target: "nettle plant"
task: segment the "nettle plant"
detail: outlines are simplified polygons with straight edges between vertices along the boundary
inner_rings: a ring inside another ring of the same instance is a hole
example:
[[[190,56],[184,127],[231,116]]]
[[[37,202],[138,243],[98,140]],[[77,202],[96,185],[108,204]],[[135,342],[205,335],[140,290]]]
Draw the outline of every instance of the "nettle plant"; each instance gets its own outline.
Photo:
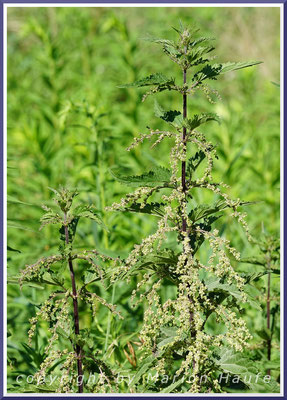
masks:
[[[73,248],[74,239],[79,221],[83,218],[87,218],[97,222],[102,228],[106,229],[95,207],[91,205],[83,205],[73,206],[73,202],[77,192],[62,188],[58,191],[52,189],[55,195],[54,199],[58,209],[43,206],[45,213],[41,219],[42,224],[40,229],[49,224],[59,225],[60,242],[59,253],[42,258],[35,263],[27,266],[21,272],[19,280],[21,287],[32,282],[55,286],[59,289],[50,293],[46,301],[40,305],[36,315],[30,319],[29,346],[32,346],[32,340],[38,325],[43,321],[47,322],[50,335],[43,352],[43,360],[38,371],[34,375],[35,389],[39,391],[46,389],[58,392],[83,392],[85,385],[88,392],[103,392],[114,384],[115,378],[112,371],[102,359],[100,351],[96,350],[95,339],[90,328],[81,329],[80,323],[79,308],[81,302],[86,318],[89,307],[93,317],[97,314],[100,303],[121,318],[114,305],[110,304],[97,294],[92,284],[99,281],[105,286],[106,265],[114,266],[118,260],[102,254],[95,249],[78,251]],[[94,374],[94,380],[88,380],[88,373]]]
[[[177,41],[150,38],[149,40],[161,46],[163,51],[182,71],[182,82],[178,84],[174,78],[156,73],[130,84],[120,85],[121,88],[136,88],[147,87],[148,91],[143,96],[143,102],[148,96],[171,90],[180,95],[182,100],[182,111],[174,110],[167,111],[156,101],[154,114],[170,126],[168,130],[152,129],[136,138],[128,149],[130,151],[145,140],[154,139],[152,147],[158,146],[165,139],[172,141],[169,168],[158,166],[140,176],[126,176],[113,168],[111,172],[118,181],[138,188],[107,209],[112,210],[146,213],[159,217],[156,232],[136,244],[114,278],[119,279],[127,278],[145,271],[133,294],[133,299],[137,298],[135,305],[142,301],[146,302],[143,325],[140,334],[143,370],[162,376],[173,376],[173,381],[166,379],[143,384],[138,390],[169,392],[174,391],[193,392],[221,392],[227,384],[219,379],[220,371],[240,375],[239,381],[244,383],[242,373],[249,372],[254,378],[257,372],[252,362],[241,353],[248,348],[251,335],[241,315],[244,311],[244,303],[254,301],[246,291],[247,279],[234,269],[235,262],[240,260],[240,254],[214,225],[222,216],[222,212],[230,210],[229,217],[239,221],[250,239],[247,223],[240,207],[249,204],[238,199],[233,200],[226,192],[227,186],[221,182],[215,182],[212,177],[213,165],[217,150],[200,129],[206,122],[219,120],[218,116],[212,113],[188,115],[188,98],[201,90],[212,103],[219,93],[207,85],[207,81],[216,79],[225,73],[257,65],[257,61],[210,64],[210,54],[214,49],[208,37],[195,37],[196,32],[183,28],[176,31],[179,36]],[[270,391],[259,377],[244,384],[245,388],[256,391]],[[161,287],[167,281],[175,287],[175,296],[163,301],[160,294]],[[213,193],[216,200],[209,204],[197,203],[197,191]],[[206,329],[209,318],[213,318],[216,325],[223,327],[219,334],[211,333]],[[210,254],[206,263],[201,261],[200,251],[201,247]],[[176,243],[171,245],[173,237]]]

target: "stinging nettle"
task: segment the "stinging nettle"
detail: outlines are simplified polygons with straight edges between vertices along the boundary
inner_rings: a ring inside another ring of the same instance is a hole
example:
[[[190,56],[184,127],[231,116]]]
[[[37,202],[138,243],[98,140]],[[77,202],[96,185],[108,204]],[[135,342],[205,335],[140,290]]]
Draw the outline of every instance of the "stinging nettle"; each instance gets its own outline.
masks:
[[[110,264],[114,265],[118,260],[102,254],[95,249],[78,251],[73,249],[73,244],[78,224],[81,218],[87,218],[94,221],[103,228],[106,229],[94,206],[82,204],[74,207],[73,202],[78,192],[62,188],[58,191],[53,189],[57,210],[44,206],[45,213],[41,219],[42,224],[40,229],[49,224],[60,225],[59,233],[60,239],[59,254],[44,257],[22,270],[19,279],[20,287],[31,282],[36,282],[53,286],[59,289],[52,291],[45,302],[41,304],[35,316],[30,319],[29,346],[31,346],[37,325],[42,321],[48,321],[50,337],[44,351],[44,358],[39,370],[35,373],[33,379],[38,383],[37,389],[43,390],[43,386],[48,378],[55,382],[55,392],[68,393],[77,391],[82,394],[86,385],[88,392],[105,392],[107,387],[111,387],[111,383],[116,381],[116,377],[110,369],[102,359],[101,355],[94,351],[95,345],[93,338],[87,329],[81,329],[79,310],[79,301],[84,305],[85,310],[90,309],[93,316],[97,314],[99,304],[105,306],[113,313],[122,318],[114,305],[108,303],[105,299],[94,293],[92,285],[95,282],[101,282],[105,288],[105,265]],[[84,263],[84,273],[81,280],[76,278],[79,267],[75,268],[75,263],[80,261]],[[84,377],[91,371],[97,371],[97,379],[87,384]],[[60,361],[59,370],[52,368]],[[53,389],[47,384],[48,389]]]
[[[143,325],[140,333],[143,355],[142,362],[147,364],[149,370],[162,376],[173,374],[177,379],[169,386],[157,384],[156,389],[152,386],[146,386],[147,390],[167,393],[175,390],[191,392],[220,392],[225,391],[218,379],[220,370],[224,372],[229,362],[250,365],[250,360],[241,354],[248,346],[251,336],[241,314],[244,303],[253,301],[245,288],[249,285],[245,276],[234,269],[235,262],[240,261],[240,254],[214,225],[223,215],[223,211],[230,211],[229,216],[238,220],[250,241],[251,237],[241,207],[250,204],[239,199],[233,200],[226,192],[227,186],[222,182],[215,182],[212,177],[213,163],[216,157],[216,148],[204,135],[204,125],[211,121],[219,122],[219,117],[213,113],[191,114],[187,101],[200,89],[211,103],[221,96],[206,83],[218,79],[222,74],[257,65],[259,61],[216,63],[211,63],[214,47],[209,37],[197,37],[197,30],[182,29],[176,30],[178,41],[149,38],[148,40],[159,45],[163,51],[182,71],[182,80],[179,84],[175,79],[158,72],[132,83],[118,86],[122,88],[148,88],[141,99],[166,91],[174,92],[181,96],[182,110],[166,110],[155,100],[154,107],[155,116],[162,120],[169,126],[166,130],[152,129],[136,138],[128,149],[130,151],[145,140],[153,140],[152,149],[166,139],[171,141],[169,168],[158,166],[139,176],[126,176],[116,169],[111,169],[112,176],[120,182],[136,188],[134,192],[127,194],[119,203],[115,203],[107,209],[151,214],[158,217],[157,230],[136,245],[116,274],[114,280],[128,278],[144,271],[143,277],[133,292],[132,299],[138,298],[135,304],[146,300]],[[163,301],[161,295],[162,282],[168,280],[176,288],[174,297]],[[212,316],[224,329],[218,334],[211,334],[206,330],[207,320]],[[211,192],[216,200],[209,204],[202,204],[196,200],[198,191]],[[210,250],[207,262],[202,262],[198,252],[203,245]],[[206,383],[199,380],[202,375],[207,375]],[[251,384],[247,384],[250,390],[258,390]],[[176,237],[174,245],[170,246],[171,238]]]

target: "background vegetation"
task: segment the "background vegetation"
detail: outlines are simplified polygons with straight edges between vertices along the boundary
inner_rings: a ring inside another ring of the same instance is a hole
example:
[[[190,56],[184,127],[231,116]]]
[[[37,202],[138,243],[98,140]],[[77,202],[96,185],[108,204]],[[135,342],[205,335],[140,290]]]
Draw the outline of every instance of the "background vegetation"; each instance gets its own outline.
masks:
[[[129,154],[125,150],[135,136],[145,129],[146,121],[161,128],[153,115],[153,101],[148,99],[143,107],[141,101],[141,91],[130,91],[117,88],[119,84],[133,81],[158,70],[169,75],[177,74],[163,56],[158,58],[158,49],[141,40],[148,33],[157,37],[170,37],[170,26],[177,26],[180,19],[185,24],[198,26],[203,36],[216,36],[218,61],[260,60],[265,62],[257,67],[224,75],[219,84],[215,81],[213,86],[219,89],[222,99],[215,106],[208,103],[199,95],[190,107],[194,111],[215,111],[222,119],[221,125],[211,124],[204,127],[208,138],[216,144],[219,157],[215,165],[215,179],[231,185],[230,196],[247,201],[261,201],[247,209],[251,234],[258,239],[262,236],[262,226],[267,233],[278,236],[280,220],[280,128],[279,113],[280,99],[279,88],[271,82],[279,83],[279,8],[216,8],[212,7],[180,8],[8,8],[8,151],[8,276],[16,276],[24,266],[45,254],[54,253],[59,243],[51,228],[39,232],[39,220],[42,214],[41,204],[51,201],[52,193],[48,187],[57,188],[62,185],[80,190],[82,201],[96,205],[110,231],[104,232],[92,221],[79,226],[76,246],[97,248],[105,254],[125,257],[135,244],[155,230],[155,217],[126,213],[104,212],[104,208],[123,196],[125,188],[115,181],[108,170],[114,165],[124,167],[136,173],[141,173],[155,165],[166,166],[168,152],[163,143],[160,151],[150,151],[147,143]],[[92,321],[81,314],[84,327],[95,327],[95,346],[106,354],[107,360],[127,371],[134,368],[137,362],[136,352],[143,308],[132,309],[130,303],[131,292],[136,282],[132,281],[130,286],[123,282],[101,295],[109,302],[117,303],[125,319],[120,323],[104,308],[99,307],[98,317]],[[47,341],[45,324],[40,327],[33,349],[26,347],[29,318],[34,316],[37,305],[47,297],[47,291],[39,285],[23,287],[22,293],[11,279],[8,288],[8,381],[11,385],[19,372],[29,375],[34,372],[41,361],[41,348]],[[256,281],[257,296],[263,307],[263,312],[247,306],[245,316],[254,338],[254,358],[266,364],[266,307],[266,277]],[[232,239],[231,244],[241,250],[243,257],[258,256],[261,249],[248,243],[240,227],[225,219],[220,231]],[[271,371],[276,380],[279,376],[279,317],[274,327]],[[276,309],[279,299],[279,275],[272,275],[272,308]],[[174,99],[165,92],[160,102],[169,109],[179,109]],[[243,270],[262,271],[263,267],[246,264],[237,267]],[[168,297],[169,289],[168,284],[161,295]]]

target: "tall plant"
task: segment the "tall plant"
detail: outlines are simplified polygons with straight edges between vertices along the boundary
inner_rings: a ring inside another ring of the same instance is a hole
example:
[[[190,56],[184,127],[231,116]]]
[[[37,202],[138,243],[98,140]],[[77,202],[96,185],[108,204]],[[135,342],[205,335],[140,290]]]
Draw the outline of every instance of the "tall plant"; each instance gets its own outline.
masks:
[[[126,176],[113,168],[111,172],[118,181],[138,188],[120,201],[112,205],[109,210],[129,211],[150,214],[158,217],[156,232],[136,244],[118,273],[119,278],[128,277],[146,271],[133,294],[133,298],[140,293],[138,301],[146,301],[143,324],[140,334],[145,363],[144,372],[148,369],[160,375],[174,375],[172,386],[162,379],[155,387],[144,385],[141,390],[147,390],[168,392],[176,390],[192,392],[221,392],[225,384],[219,380],[219,371],[233,372],[242,371],[242,366],[251,366],[250,361],[240,354],[247,348],[251,336],[242,315],[242,304],[253,301],[245,290],[248,281],[233,268],[234,260],[240,260],[240,254],[214,225],[223,216],[222,211],[231,210],[229,216],[240,221],[249,239],[248,228],[240,208],[249,203],[229,198],[224,183],[215,181],[212,177],[213,163],[216,156],[216,148],[200,129],[206,122],[219,120],[218,115],[211,113],[192,114],[187,100],[200,89],[212,103],[215,96],[220,95],[205,82],[215,80],[225,73],[257,65],[258,61],[220,63],[212,64],[210,54],[215,49],[208,37],[196,37],[196,31],[182,28],[176,31],[179,36],[178,41],[150,38],[149,40],[161,46],[163,51],[182,71],[182,83],[176,83],[175,79],[158,72],[130,84],[121,85],[120,88],[136,88],[147,87],[148,91],[143,96],[143,102],[148,96],[171,90],[181,97],[182,111],[164,109],[156,100],[154,104],[155,115],[169,125],[169,130],[152,129],[136,138],[128,150],[132,149],[147,139],[155,139],[152,147],[159,145],[162,140],[169,139],[173,142],[170,152],[169,168],[158,166],[140,176]],[[161,288],[168,281],[175,287],[174,296],[164,301],[161,296]],[[209,192],[214,193],[215,201],[206,205],[198,201],[198,192]],[[207,329],[210,318],[219,328],[217,332]],[[258,390],[258,381],[245,384],[252,390]],[[206,261],[199,255],[203,252],[210,255]],[[237,366],[232,370],[227,370],[230,364]]]
[[[55,224],[60,226],[60,240],[59,253],[42,258],[22,270],[19,278],[20,286],[28,285],[34,282],[56,287],[57,290],[50,292],[46,300],[40,305],[35,317],[30,319],[29,342],[30,347],[38,325],[41,320],[48,322],[50,336],[43,352],[43,359],[39,369],[33,376],[37,391],[46,389],[59,392],[84,392],[85,377],[88,383],[86,392],[102,392],[104,387],[110,387],[114,379],[113,373],[99,356],[91,329],[81,327],[79,311],[80,303],[87,319],[87,307],[91,309],[92,315],[96,316],[100,303],[119,316],[115,306],[107,302],[94,291],[93,283],[101,281],[104,285],[105,264],[114,264],[117,260],[100,253],[96,250],[74,250],[74,241],[78,224],[81,218],[89,218],[104,228],[105,227],[96,209],[91,205],[79,205],[74,207],[72,203],[78,193],[63,188],[58,191],[54,191],[57,210],[43,205],[45,213],[41,219],[41,228],[49,224]],[[92,381],[88,380],[87,373],[95,373]],[[79,261],[85,264],[84,267],[79,265]],[[24,387],[24,391],[28,388]]]

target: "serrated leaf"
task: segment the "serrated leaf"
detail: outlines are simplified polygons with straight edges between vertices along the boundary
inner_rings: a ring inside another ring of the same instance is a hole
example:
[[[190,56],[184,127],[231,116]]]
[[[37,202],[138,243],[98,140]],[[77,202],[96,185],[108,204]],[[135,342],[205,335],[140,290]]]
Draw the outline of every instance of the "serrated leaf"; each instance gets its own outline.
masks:
[[[95,206],[91,205],[80,205],[73,209],[73,214],[74,218],[78,219],[83,218],[87,218],[91,220],[96,221],[98,225],[99,225],[108,232],[108,229],[104,223],[99,215],[98,211]]]
[[[168,186],[172,174],[170,170],[166,168],[160,167],[154,167],[152,170],[142,175],[134,176],[125,176],[118,173],[114,169],[110,169],[110,172],[116,180],[129,186],[138,186],[149,187],[164,186]]]
[[[221,64],[206,65],[198,72],[194,75],[193,80],[199,82],[201,82],[206,79],[215,79],[218,75],[237,70],[253,66],[262,63],[261,61],[250,61],[246,62],[229,62]]]
[[[196,114],[191,118],[193,119],[188,119],[185,121],[186,125],[187,128],[192,131],[193,130],[197,128],[199,126],[207,122],[212,121],[220,122],[220,120],[219,116],[213,113],[205,113],[201,114]]]
[[[155,73],[136,81],[132,83],[120,85],[117,87],[122,88],[137,87],[154,86],[166,84],[174,84],[174,78],[170,78],[161,73]]]

